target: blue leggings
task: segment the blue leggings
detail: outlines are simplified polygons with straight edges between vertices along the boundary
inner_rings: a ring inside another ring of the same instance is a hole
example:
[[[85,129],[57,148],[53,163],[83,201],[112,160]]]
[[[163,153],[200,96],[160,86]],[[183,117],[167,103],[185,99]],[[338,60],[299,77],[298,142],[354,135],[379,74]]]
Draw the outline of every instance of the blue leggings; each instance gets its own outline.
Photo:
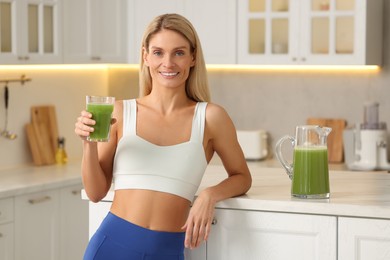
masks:
[[[171,232],[155,231],[144,228],[131,223],[109,212],[94,235],[92,237],[88,245],[84,256],[84,260],[159,260],[184,260],[184,244],[185,232]]]

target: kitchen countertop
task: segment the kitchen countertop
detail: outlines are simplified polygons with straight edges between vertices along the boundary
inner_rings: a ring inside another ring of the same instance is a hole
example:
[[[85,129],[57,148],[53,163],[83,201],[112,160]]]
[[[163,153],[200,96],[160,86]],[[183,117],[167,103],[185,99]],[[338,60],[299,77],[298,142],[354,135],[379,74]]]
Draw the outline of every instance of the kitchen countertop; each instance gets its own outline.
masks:
[[[339,216],[360,217],[386,219],[390,219],[390,174],[382,171],[370,172],[359,172],[332,170],[330,172],[330,179],[331,199],[304,199],[292,198],[290,194],[291,182],[283,168],[264,167],[260,164],[253,163],[249,163],[249,165],[253,180],[252,186],[248,193],[242,196],[228,199],[221,202],[217,203],[216,208],[247,210],[267,211]],[[217,184],[227,176],[225,171],[222,165],[214,164],[208,166],[199,190],[209,186]],[[111,190],[102,201],[112,201],[114,192]],[[83,191],[82,198],[87,199],[86,195]]]
[[[59,188],[72,185],[81,184],[80,161],[73,161],[75,162],[70,162],[64,165],[58,165],[42,166],[38,167],[29,165],[0,170],[0,199],[3,198],[41,191],[43,190]]]
[[[359,172],[345,171],[342,165],[331,167],[330,178],[331,198],[315,200],[297,199],[290,196],[291,182],[283,169],[274,161],[248,162],[253,180],[253,184],[249,192],[245,195],[220,202],[215,206],[219,208],[271,211],[276,212],[289,212],[311,214],[343,216],[390,219],[390,174],[384,171],[366,172]],[[36,167],[32,166],[23,166],[0,170],[0,199],[49,189],[59,188],[72,185],[81,184],[80,161],[74,161],[64,165],[57,165]],[[214,161],[207,168],[199,190],[219,182],[227,176],[222,164]],[[111,201],[113,197],[113,191],[110,191],[104,200]],[[82,197],[86,198],[84,192]]]

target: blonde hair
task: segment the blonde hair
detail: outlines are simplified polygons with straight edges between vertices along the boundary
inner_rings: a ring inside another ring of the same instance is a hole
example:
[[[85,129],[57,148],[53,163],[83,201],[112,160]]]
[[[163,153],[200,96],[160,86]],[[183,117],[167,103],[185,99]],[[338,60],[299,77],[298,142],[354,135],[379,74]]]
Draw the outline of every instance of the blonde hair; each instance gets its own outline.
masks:
[[[140,88],[140,97],[145,96],[151,93],[152,89],[152,79],[148,67],[144,64],[143,55],[144,50],[148,51],[150,40],[154,35],[165,29],[174,31],[182,35],[189,42],[192,53],[195,59],[195,65],[191,67],[185,88],[187,96],[194,101],[210,101],[210,96],[205,63],[199,38],[192,24],[183,16],[176,14],[163,14],[153,19],[146,29],[142,41],[140,60],[140,70],[139,74]]]

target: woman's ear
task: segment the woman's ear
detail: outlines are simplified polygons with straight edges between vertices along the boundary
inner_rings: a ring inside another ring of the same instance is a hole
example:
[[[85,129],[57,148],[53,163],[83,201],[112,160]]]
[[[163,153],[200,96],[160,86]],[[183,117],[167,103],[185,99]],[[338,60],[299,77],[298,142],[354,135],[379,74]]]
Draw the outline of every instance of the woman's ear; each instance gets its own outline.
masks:
[[[144,64],[149,67],[148,58],[147,60],[148,53],[145,47],[142,48],[142,53]]]
[[[195,66],[196,62],[195,57],[196,56],[192,55],[192,59],[190,67],[191,67]]]

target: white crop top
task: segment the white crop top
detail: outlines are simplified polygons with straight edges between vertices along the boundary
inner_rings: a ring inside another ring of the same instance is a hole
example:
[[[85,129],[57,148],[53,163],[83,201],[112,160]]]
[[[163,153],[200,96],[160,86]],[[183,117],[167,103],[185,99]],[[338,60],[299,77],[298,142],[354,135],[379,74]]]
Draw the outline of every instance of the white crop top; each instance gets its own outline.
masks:
[[[199,186],[207,165],[203,144],[203,140],[205,121],[206,102],[198,102],[196,105],[192,123],[191,137],[189,141],[174,145],[166,146],[162,146],[156,145],[138,136],[137,137],[136,131],[137,104],[135,99],[123,100],[123,135],[118,144],[114,161],[113,169],[114,189],[143,189],[171,193],[184,198],[192,202],[195,194]]]

